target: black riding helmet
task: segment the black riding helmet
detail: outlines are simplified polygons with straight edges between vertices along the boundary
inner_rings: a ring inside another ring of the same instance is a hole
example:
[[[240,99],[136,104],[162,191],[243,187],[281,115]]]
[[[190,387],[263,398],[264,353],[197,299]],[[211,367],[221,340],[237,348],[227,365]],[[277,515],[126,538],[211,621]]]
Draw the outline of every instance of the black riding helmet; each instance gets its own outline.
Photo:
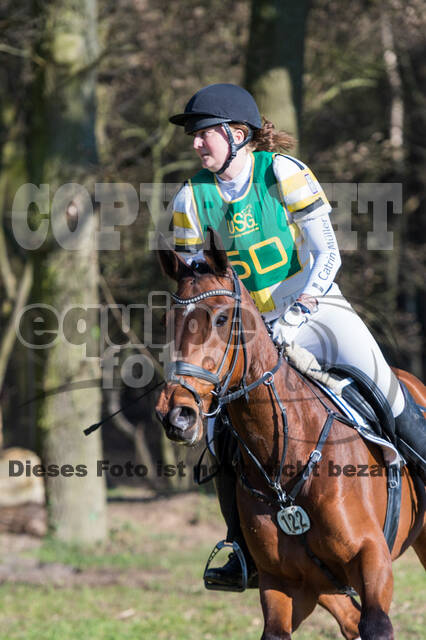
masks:
[[[251,94],[241,87],[231,84],[213,84],[200,89],[188,102],[183,113],[175,115],[170,118],[171,123],[184,127],[187,134],[194,133],[202,129],[222,124],[227,135],[230,146],[230,154],[226,161],[217,174],[221,173],[227,168],[239,149],[246,145],[252,138],[254,129],[258,129],[262,126],[260,114],[255,101]],[[249,133],[241,144],[236,145],[229,124],[233,122],[242,123],[249,127]]]

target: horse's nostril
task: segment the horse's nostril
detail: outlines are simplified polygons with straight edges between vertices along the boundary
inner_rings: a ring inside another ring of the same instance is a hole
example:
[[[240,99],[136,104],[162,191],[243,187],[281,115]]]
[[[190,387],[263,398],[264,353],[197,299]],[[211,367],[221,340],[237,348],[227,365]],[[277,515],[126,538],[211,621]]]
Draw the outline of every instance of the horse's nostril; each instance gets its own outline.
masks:
[[[169,423],[173,426],[182,430],[184,430],[191,427],[195,424],[197,416],[196,412],[193,408],[186,406],[177,406],[172,409],[169,413],[167,417]]]

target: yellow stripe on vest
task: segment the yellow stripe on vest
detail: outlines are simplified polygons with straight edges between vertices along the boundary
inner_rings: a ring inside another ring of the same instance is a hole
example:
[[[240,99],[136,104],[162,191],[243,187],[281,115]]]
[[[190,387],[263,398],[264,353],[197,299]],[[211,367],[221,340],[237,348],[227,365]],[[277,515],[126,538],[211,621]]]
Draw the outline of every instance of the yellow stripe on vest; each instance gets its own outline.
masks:
[[[316,194],[303,199],[293,204],[289,205],[288,206],[288,210],[291,212],[295,212],[301,209],[303,209],[314,202],[319,199],[317,194]]]
[[[183,238],[175,237],[175,245],[178,246],[185,246],[201,244],[202,243],[202,239],[198,237],[199,238],[187,238],[189,237]]]
[[[174,211],[173,214],[173,223],[175,227],[179,227],[189,229],[194,229],[194,227],[189,217],[186,213],[182,212]]]
[[[250,292],[250,294],[254,301],[258,309],[261,313],[266,312],[272,311],[275,309],[275,305],[269,287],[261,290]]]
[[[308,172],[299,171],[299,172],[283,180],[281,180],[280,184],[284,197],[290,194],[294,191],[303,187],[306,186],[306,182],[305,173]]]

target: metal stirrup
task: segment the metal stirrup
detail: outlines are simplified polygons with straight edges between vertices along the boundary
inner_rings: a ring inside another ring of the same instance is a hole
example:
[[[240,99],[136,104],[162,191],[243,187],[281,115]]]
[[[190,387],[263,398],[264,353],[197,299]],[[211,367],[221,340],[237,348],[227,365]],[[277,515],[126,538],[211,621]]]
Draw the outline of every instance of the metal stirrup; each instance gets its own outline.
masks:
[[[242,592],[246,590],[248,582],[248,576],[247,563],[243,552],[240,546],[236,541],[228,542],[225,539],[216,544],[209,557],[205,568],[203,577],[205,586],[206,589],[213,590],[231,591],[238,592]],[[230,547],[239,559],[242,571],[241,586],[229,586],[216,584],[208,581],[206,574],[212,561],[220,550],[225,547]]]

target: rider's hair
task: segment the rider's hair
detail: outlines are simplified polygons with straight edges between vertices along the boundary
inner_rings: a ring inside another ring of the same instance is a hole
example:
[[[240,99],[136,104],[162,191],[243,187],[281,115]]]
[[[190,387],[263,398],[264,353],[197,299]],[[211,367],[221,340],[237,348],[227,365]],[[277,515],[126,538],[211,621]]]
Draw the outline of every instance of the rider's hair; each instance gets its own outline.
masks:
[[[294,137],[283,131],[277,130],[272,122],[263,117],[263,123],[262,128],[253,131],[253,138],[249,145],[253,151],[279,151],[281,150],[288,151],[296,145],[296,141]],[[232,123],[230,127],[241,129],[244,133],[246,137],[249,129],[246,124]]]

